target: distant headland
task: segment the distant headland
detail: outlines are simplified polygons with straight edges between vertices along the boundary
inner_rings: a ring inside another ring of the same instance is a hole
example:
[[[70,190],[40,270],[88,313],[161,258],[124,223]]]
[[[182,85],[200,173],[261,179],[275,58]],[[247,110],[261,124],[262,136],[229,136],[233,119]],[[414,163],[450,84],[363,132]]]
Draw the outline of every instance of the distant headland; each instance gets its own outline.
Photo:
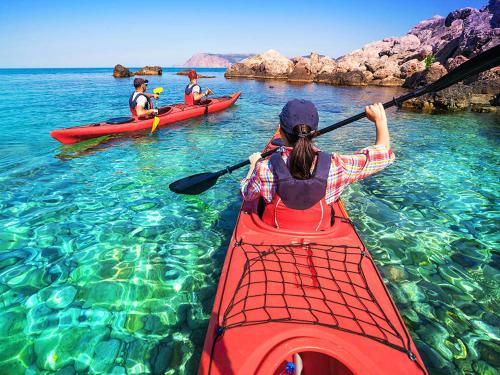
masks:
[[[253,56],[256,54],[225,54],[203,53],[196,53],[181,66],[186,67],[199,67],[222,68],[228,68],[233,64]]]

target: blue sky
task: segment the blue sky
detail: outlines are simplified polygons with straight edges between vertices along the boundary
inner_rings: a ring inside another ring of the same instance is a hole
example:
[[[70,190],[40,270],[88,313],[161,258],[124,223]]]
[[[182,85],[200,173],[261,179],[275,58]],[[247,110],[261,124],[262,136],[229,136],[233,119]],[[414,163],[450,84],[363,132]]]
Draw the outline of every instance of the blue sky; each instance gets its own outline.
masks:
[[[0,0],[0,67],[108,67],[119,63],[129,66],[157,65],[168,66],[185,62],[192,54],[199,52],[228,53],[257,53],[273,48],[290,57],[307,54],[311,51],[337,57],[372,41],[386,37],[403,35],[416,23],[437,14],[445,16],[451,11],[465,6],[480,7],[486,5],[487,0],[429,0],[411,1],[333,0],[243,1],[195,0],[178,2],[149,0],[144,1],[68,0]]]

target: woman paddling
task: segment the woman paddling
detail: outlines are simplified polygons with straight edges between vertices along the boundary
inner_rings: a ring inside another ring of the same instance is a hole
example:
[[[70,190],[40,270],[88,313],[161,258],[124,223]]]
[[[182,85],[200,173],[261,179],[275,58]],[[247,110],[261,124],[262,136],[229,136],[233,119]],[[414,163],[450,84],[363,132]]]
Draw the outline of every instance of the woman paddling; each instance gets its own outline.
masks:
[[[349,184],[369,176],[380,171],[392,163],[395,158],[390,146],[390,139],[385,111],[381,103],[376,103],[365,108],[368,119],[375,123],[376,131],[376,140],[375,144],[358,151],[353,155],[332,154],[321,152],[313,143],[311,139],[314,132],[318,128],[319,118],[316,107],[311,101],[294,99],[286,104],[281,111],[279,133],[285,145],[268,159],[262,160],[260,153],[254,153],[249,157],[250,167],[246,178],[241,181],[241,189],[244,200],[252,200],[262,197],[266,204],[262,218],[264,222],[277,228],[290,229],[299,229],[303,231],[318,231],[328,229],[331,225],[332,210],[329,205],[339,199],[341,192]]]

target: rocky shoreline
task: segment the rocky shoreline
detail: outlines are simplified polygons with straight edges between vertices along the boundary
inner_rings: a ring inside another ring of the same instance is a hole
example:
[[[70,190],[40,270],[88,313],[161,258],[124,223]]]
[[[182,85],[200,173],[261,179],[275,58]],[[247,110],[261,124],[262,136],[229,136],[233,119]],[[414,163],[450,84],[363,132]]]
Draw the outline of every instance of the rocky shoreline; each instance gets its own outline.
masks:
[[[244,60],[230,66],[225,74],[225,78],[269,79],[278,79],[301,83],[314,82],[335,85],[364,86],[400,86],[411,89],[433,82],[469,59],[486,50],[500,44],[500,0],[490,0],[489,5],[480,9],[464,8],[451,12],[447,17],[435,16],[419,23],[402,37],[392,37],[370,43],[355,51],[336,59],[313,53],[306,57],[298,57],[290,59],[273,50]],[[404,107],[416,110],[435,111],[452,111],[469,109],[480,112],[489,112],[496,111],[500,101],[500,68],[497,67],[463,83],[434,94],[428,94],[405,103]]]

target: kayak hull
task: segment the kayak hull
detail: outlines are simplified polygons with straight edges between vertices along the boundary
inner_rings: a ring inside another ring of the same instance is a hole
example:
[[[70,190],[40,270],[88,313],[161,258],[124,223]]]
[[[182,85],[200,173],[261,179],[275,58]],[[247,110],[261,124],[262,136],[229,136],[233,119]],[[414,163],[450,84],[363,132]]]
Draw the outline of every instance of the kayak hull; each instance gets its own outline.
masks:
[[[340,200],[333,204],[333,225],[328,231],[305,233],[274,228],[262,222],[260,218],[261,204],[257,201],[243,203],[226,256],[217,291],[200,363],[199,374],[286,374],[285,367],[298,353],[303,363],[302,375],[317,374],[427,374],[425,367],[397,309],[369,253],[356,232]]]
[[[146,119],[134,119],[133,121],[121,124],[108,124],[104,122],[62,129],[53,130],[50,134],[53,138],[64,144],[71,144],[94,138],[117,134],[122,134],[147,130],[151,130],[153,123],[153,117]],[[176,122],[224,110],[231,106],[239,97],[241,93],[238,92],[226,97],[213,98],[203,104],[197,105],[176,104],[169,106],[159,107],[159,115],[160,121],[158,126],[159,128]]]

